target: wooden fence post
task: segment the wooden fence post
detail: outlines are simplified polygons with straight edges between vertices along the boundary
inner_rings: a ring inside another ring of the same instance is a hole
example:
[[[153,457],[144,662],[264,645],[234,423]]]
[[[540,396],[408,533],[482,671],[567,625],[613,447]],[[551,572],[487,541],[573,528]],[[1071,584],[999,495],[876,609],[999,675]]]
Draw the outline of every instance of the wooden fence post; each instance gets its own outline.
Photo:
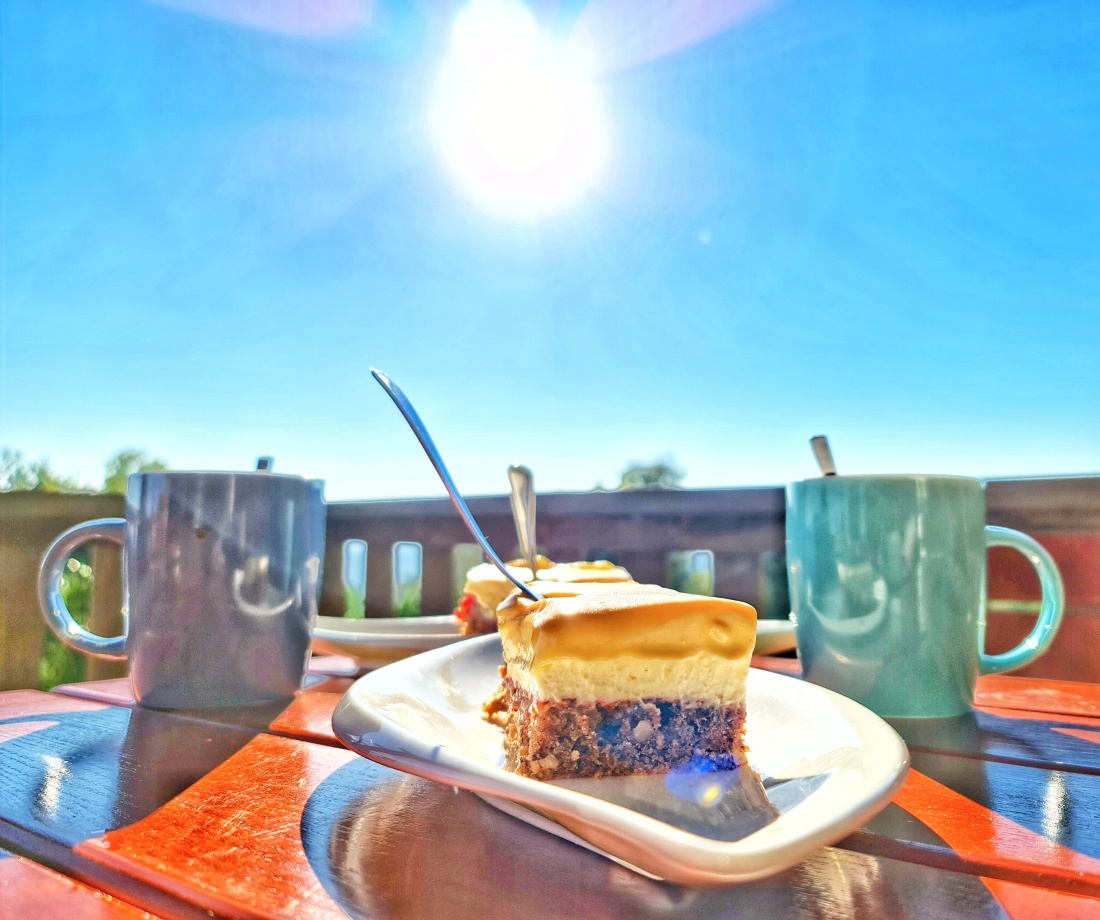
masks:
[[[93,632],[106,637],[119,635],[123,628],[122,605],[122,559],[120,546],[108,543],[96,543],[92,550],[93,581],[89,627]],[[93,680],[123,677],[128,673],[127,663],[88,658],[87,678]]]
[[[3,539],[0,543],[0,690],[31,688],[38,686],[38,672],[46,626],[39,612],[36,596],[36,585],[39,559],[32,553]]]

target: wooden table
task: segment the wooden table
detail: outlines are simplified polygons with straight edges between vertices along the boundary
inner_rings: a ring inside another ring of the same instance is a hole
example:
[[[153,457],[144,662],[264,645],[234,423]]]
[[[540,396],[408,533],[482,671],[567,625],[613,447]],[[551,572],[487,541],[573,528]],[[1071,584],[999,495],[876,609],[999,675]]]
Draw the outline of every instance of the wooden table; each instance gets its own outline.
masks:
[[[65,686],[50,694],[17,690],[0,695],[0,917],[131,918],[156,917],[371,918],[789,918],[1100,918],[1100,686],[1004,677],[982,679],[974,715],[962,719],[894,722],[911,747],[914,770],[890,807],[852,836],[768,881],[727,889],[686,889],[655,882],[504,815],[469,794],[377,766],[341,748],[330,730],[330,715],[351,678],[339,675],[348,662],[316,660],[308,689],[287,709],[192,716],[146,711],[134,706],[126,680]],[[794,660],[759,659],[757,665],[798,675]]]

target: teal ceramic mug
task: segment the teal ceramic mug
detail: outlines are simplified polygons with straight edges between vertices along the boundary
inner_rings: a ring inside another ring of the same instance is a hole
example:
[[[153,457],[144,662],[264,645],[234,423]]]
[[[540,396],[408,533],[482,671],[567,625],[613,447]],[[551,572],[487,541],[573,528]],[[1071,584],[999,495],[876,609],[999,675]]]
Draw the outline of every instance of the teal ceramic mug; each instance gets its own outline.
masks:
[[[794,482],[787,489],[786,534],[792,606],[797,622],[797,646],[806,679],[846,695],[885,717],[950,717],[969,712],[977,676],[1020,668],[1043,654],[1051,644],[1064,612],[1064,592],[1059,571],[1047,551],[1032,538],[1015,530],[985,525],[985,494],[979,480],[944,476],[833,476]],[[1007,546],[1024,553],[1039,574],[1043,598],[1037,624],[1022,644],[1009,652],[991,656],[984,651],[986,620],[986,551],[993,546]]]

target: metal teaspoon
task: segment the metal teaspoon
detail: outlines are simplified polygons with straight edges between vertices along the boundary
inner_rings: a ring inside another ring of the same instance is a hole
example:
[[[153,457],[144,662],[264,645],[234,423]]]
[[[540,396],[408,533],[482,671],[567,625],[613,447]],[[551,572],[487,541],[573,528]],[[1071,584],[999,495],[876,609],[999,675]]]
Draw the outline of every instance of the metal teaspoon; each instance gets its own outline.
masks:
[[[511,490],[511,505],[521,551],[532,573],[532,580],[537,579],[536,506],[536,497],[533,484],[533,475],[530,469],[522,465],[515,464],[509,467],[508,474]]]
[[[455,507],[471,534],[495,566],[527,597],[536,601],[543,600],[542,596],[524,583],[512,573],[492,548],[466,505],[425,425],[411,403],[397,384],[389,376],[375,368],[371,368],[371,374],[392,399],[417,438],[443,483]]]
[[[837,476],[837,471],[826,436],[822,435],[811,437],[810,443],[819,466],[824,476]]]

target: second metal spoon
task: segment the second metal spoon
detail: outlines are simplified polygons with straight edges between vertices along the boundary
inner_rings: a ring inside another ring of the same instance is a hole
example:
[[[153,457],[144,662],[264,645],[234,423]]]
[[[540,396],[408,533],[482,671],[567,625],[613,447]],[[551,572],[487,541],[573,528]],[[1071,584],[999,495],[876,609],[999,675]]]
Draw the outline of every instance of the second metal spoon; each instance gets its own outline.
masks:
[[[532,579],[537,578],[536,509],[536,498],[531,470],[525,466],[516,464],[509,467],[508,474],[511,490],[511,504],[521,551],[532,573]]]
[[[493,563],[524,595],[533,600],[543,600],[542,596],[520,580],[508,568],[488,542],[458,490],[435,444],[415,409],[398,385],[382,372],[375,368],[371,368],[371,374],[392,399],[417,438],[443,483],[455,507],[474,539]]]
[[[828,477],[837,475],[837,471],[826,436],[822,435],[817,435],[810,439],[811,446],[818,464],[824,476]]]

